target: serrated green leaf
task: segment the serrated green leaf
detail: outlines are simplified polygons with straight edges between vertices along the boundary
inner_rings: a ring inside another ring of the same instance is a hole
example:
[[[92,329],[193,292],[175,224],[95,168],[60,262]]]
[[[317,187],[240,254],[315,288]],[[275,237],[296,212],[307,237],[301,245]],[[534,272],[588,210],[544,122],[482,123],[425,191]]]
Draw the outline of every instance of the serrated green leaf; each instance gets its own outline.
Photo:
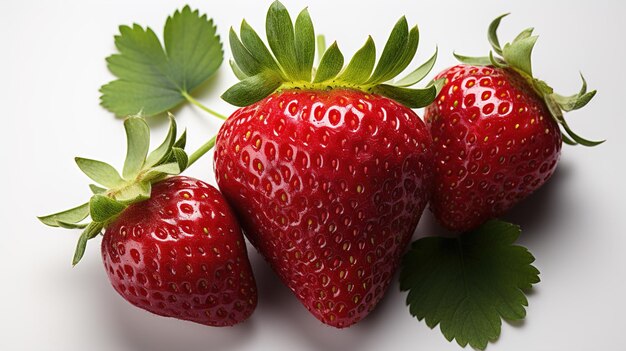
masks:
[[[284,74],[269,50],[262,40],[250,25],[244,20],[241,26],[240,33],[242,42],[249,52],[254,53],[255,57],[267,70],[275,72],[280,72],[281,78]]]
[[[73,258],[72,263],[74,266],[79,263],[83,256],[85,251],[87,242],[96,236],[102,231],[103,227],[101,223],[91,222],[87,226],[79,238],[75,252]]]
[[[432,328],[439,324],[443,335],[450,341],[454,339],[463,347],[468,344],[475,348],[484,349],[489,342],[498,339],[501,327],[501,319],[514,320],[524,319],[526,313],[525,308],[528,304],[524,291],[539,282],[539,272],[532,264],[534,257],[524,248],[514,244],[520,233],[519,227],[502,221],[492,220],[475,230],[466,233],[458,238],[429,237],[415,241],[403,259],[400,275],[400,286],[403,291],[408,291],[407,300],[411,314],[420,320],[425,320],[427,325]]]
[[[175,82],[186,92],[191,92],[215,73],[223,61],[223,52],[221,43],[212,19],[208,19],[206,14],[200,15],[198,10],[192,11],[189,6],[185,6],[181,11],[177,11],[167,19],[164,29],[164,42],[170,69]]]
[[[108,188],[112,188],[120,186],[124,184],[124,181],[115,168],[108,164],[100,161],[77,157],[76,156],[75,161],[79,168],[91,179],[97,183],[102,185]]]
[[[455,53],[453,53],[454,56],[459,62],[470,65],[482,66],[486,66],[491,65],[491,61],[489,57],[474,57],[466,56]]]
[[[229,32],[229,41],[233,57],[237,67],[238,67],[245,76],[252,76],[257,74],[263,71],[264,69],[263,65],[253,56],[243,44],[238,37],[233,28],[231,28]]]
[[[530,36],[514,42],[505,44],[502,53],[502,55],[507,64],[525,73],[531,77],[533,76],[532,72],[531,57],[532,51],[538,37],[536,36]]]
[[[488,40],[491,45],[493,49],[498,55],[502,55],[502,51],[497,34],[497,30],[500,24],[501,20],[505,17],[509,15],[509,13],[508,13],[501,15],[492,21],[488,28]]]
[[[222,99],[235,106],[247,106],[259,101],[272,93],[278,89],[282,83],[281,78],[271,71],[265,71],[257,75],[244,79],[230,88],[222,95]]]
[[[266,20],[266,33],[269,45],[276,58],[286,75],[293,80],[297,80],[299,73],[298,64],[296,60],[295,43],[294,29],[292,21],[288,12],[284,5],[278,1],[274,1],[271,5],[267,13]]]
[[[62,226],[60,222],[74,224],[79,222],[86,218],[89,214],[89,203],[86,203],[67,210],[49,215],[37,217],[42,223],[49,226],[56,227]]]
[[[372,88],[372,92],[378,94],[383,95],[394,100],[395,100],[404,105],[411,108],[419,108],[427,106],[433,102],[437,95],[437,90],[435,86],[430,86],[423,89],[414,89],[385,84],[381,84]]]
[[[342,54],[338,47],[336,42],[332,42],[334,43],[327,49],[322,58],[319,65],[314,78],[313,83],[318,83],[327,81],[332,79],[336,77],[343,67],[344,59]]]
[[[295,47],[296,59],[298,66],[298,79],[306,81],[310,81],[315,57],[315,36],[313,24],[307,9],[303,9],[297,17],[295,23],[295,34],[294,38],[295,42]]]
[[[150,131],[148,126],[144,119],[139,117],[129,117],[124,121],[124,125],[127,138],[127,152],[122,174],[126,180],[130,180],[134,179],[142,168],[146,159],[146,156],[149,150],[150,140]]]
[[[220,65],[223,59],[221,44],[212,20],[207,20],[206,15],[201,15],[187,6],[181,11],[177,11],[168,18],[164,30],[164,47],[150,28],[143,28],[138,25],[120,27],[120,35],[115,37],[115,44],[119,52],[107,58],[108,68],[118,79],[101,87],[101,102],[104,107],[119,116],[133,115],[141,112],[147,116],[156,115],[176,106],[185,100],[182,92],[190,92],[212,76]]]
[[[106,192],[107,190],[106,188],[100,187],[94,184],[89,184],[89,187],[92,193],[95,194],[101,194]]]
[[[113,218],[123,211],[127,206],[109,197],[98,194],[92,196],[89,203],[90,211],[90,215],[93,221],[98,222],[105,222]]]
[[[148,181],[142,181],[130,185],[119,190],[114,196],[115,200],[119,202],[127,204],[139,202],[150,198],[151,192],[151,183]]]
[[[165,138],[161,144],[149,154],[145,161],[144,168],[148,168],[161,163],[166,159],[175,141],[176,136],[177,132],[177,126],[174,117],[171,115],[168,116],[169,121],[169,125],[168,132]]]
[[[404,54],[406,48],[409,35],[408,23],[405,17],[403,16],[398,21],[392,30],[373,74],[367,82],[369,84],[375,84],[384,82],[392,78],[389,73],[393,71],[395,66]]]
[[[340,75],[338,79],[359,84],[365,83],[369,78],[375,65],[376,53],[375,44],[371,36],[369,36],[365,44],[355,54],[344,71]]]
[[[394,85],[400,87],[405,87],[413,85],[419,82],[424,79],[433,68],[437,58],[438,52],[438,48],[436,48],[435,52],[432,57],[416,69],[403,78],[393,84]]]

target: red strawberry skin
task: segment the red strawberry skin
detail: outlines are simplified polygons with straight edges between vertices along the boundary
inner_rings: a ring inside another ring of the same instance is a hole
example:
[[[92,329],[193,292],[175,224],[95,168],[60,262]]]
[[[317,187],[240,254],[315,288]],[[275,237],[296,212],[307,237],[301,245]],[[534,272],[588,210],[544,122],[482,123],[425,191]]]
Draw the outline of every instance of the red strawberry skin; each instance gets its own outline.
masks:
[[[437,78],[445,78],[445,84],[437,99],[425,111],[425,121],[430,129],[433,140],[435,164],[435,188],[430,208],[441,223],[450,230],[465,231],[476,227],[488,219],[499,216],[543,185],[554,172],[559,158],[562,142],[560,131],[544,102],[520,75],[509,69],[457,65],[439,74]]]
[[[112,223],[107,227],[101,246],[103,261],[110,280],[116,291],[132,304],[158,315],[178,318],[212,326],[226,326],[233,325],[248,318],[256,307],[257,293],[241,230],[226,202],[217,189],[201,181],[188,177],[179,176],[169,178],[153,185],[151,198],[130,206]]]
[[[413,111],[387,98],[352,90],[337,89],[325,91],[292,90],[276,93],[257,103],[237,110],[223,125],[217,137],[215,163],[216,179],[222,192],[239,216],[246,235],[308,310],[323,323],[340,328],[350,326],[365,317],[376,305],[386,290],[430,196],[432,176],[431,140],[425,125]]]

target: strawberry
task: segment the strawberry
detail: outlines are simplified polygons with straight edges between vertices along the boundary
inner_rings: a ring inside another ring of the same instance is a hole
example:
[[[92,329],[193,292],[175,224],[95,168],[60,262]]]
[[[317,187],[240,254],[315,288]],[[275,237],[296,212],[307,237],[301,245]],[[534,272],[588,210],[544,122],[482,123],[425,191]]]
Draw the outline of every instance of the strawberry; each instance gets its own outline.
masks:
[[[146,158],[149,141],[149,131],[144,119],[130,116],[125,122],[129,148],[122,177],[113,167],[99,161],[77,158],[78,165],[91,179],[111,189],[91,185],[94,194],[88,203],[67,211],[39,218],[46,225],[73,228],[85,227],[74,258],[74,265],[82,258],[87,240],[92,238],[104,230],[101,251],[105,269],[115,290],[130,303],[153,313],[213,326],[228,326],[243,321],[251,315],[257,303],[256,288],[241,230],[227,203],[217,189],[199,180],[182,176],[167,176],[179,173],[200,156],[195,153],[190,161],[183,150],[184,136],[175,142],[175,124],[173,120],[166,141]],[[88,224],[79,223],[90,215],[92,221]]]
[[[431,140],[425,125],[410,108],[427,104],[435,98],[436,88],[432,86],[422,90],[405,88],[423,78],[432,67],[435,57],[396,85],[382,84],[402,71],[411,62],[417,46],[417,27],[410,30],[404,17],[397,23],[373,74],[375,51],[371,38],[342,72],[343,57],[335,42],[325,51],[313,76],[314,33],[307,11],[301,12],[293,26],[287,10],[278,2],[270,6],[267,18],[268,41],[276,60],[251,28],[244,22],[241,29],[241,39],[231,30],[230,41],[235,60],[230,64],[242,81],[222,95],[226,101],[242,107],[230,116],[219,131],[216,143],[215,170],[219,187],[240,218],[244,233],[306,308],[323,323],[339,328],[348,327],[365,317],[383,297],[430,196],[432,163]],[[296,58],[288,53],[304,53]]]
[[[581,108],[595,95],[596,91],[587,92],[584,77],[582,90],[576,95],[565,97],[557,94],[544,82],[532,77],[530,57],[532,49],[537,37],[532,35],[532,29],[525,30],[512,42],[500,47],[496,32],[503,15],[494,20],[489,29],[489,38],[494,50],[501,58],[491,53],[489,57],[475,58],[456,55],[463,64],[452,67],[440,73],[436,78],[444,81],[443,87],[435,102],[425,109],[425,120],[432,134],[435,163],[435,188],[430,208],[441,223],[450,230],[465,231],[476,227],[491,218],[499,216],[543,185],[555,171],[561,150],[562,142],[592,146],[601,143],[586,140],[572,132],[563,117],[563,112]]]

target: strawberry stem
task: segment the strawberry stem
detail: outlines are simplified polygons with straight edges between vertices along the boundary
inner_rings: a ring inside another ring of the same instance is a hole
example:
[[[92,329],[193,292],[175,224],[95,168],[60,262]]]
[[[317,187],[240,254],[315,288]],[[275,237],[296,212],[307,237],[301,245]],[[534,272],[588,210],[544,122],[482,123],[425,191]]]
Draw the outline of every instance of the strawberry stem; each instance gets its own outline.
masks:
[[[216,140],[216,136],[214,136],[189,156],[187,167],[191,166],[191,165],[210,150],[214,147]]]
[[[205,111],[220,119],[225,120],[227,119],[227,117],[207,107],[198,101],[190,95],[185,91],[183,91],[182,94],[185,99],[196,106]]]

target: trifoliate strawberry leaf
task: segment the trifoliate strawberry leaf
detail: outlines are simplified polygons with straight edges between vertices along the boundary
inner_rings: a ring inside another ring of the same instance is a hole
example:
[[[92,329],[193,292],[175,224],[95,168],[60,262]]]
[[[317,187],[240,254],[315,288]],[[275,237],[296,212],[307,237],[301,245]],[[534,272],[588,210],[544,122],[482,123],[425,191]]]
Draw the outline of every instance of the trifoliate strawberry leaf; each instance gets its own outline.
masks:
[[[519,227],[499,220],[493,220],[472,231],[468,232],[457,238],[428,237],[415,241],[403,259],[400,277],[400,286],[403,291],[408,291],[407,301],[411,314],[419,320],[424,320],[429,327],[433,328],[439,324],[442,332],[448,341],[456,340],[458,344],[464,347],[468,344],[474,348],[485,349],[488,343],[497,339],[501,329],[501,320],[519,320],[525,318],[525,307],[529,304],[523,292],[539,281],[539,272],[531,263],[535,260],[526,248],[514,244],[520,233]]]
[[[136,25],[120,27],[120,34],[115,37],[115,44],[119,52],[107,58],[108,68],[118,79],[101,87],[101,104],[119,117],[141,113],[146,116],[156,115],[173,108],[185,100],[196,103],[190,95],[194,89],[198,87],[215,73],[223,61],[222,45],[212,20],[185,6],[181,11],[177,11],[167,19],[164,30],[164,45],[162,45],[153,30]]]

